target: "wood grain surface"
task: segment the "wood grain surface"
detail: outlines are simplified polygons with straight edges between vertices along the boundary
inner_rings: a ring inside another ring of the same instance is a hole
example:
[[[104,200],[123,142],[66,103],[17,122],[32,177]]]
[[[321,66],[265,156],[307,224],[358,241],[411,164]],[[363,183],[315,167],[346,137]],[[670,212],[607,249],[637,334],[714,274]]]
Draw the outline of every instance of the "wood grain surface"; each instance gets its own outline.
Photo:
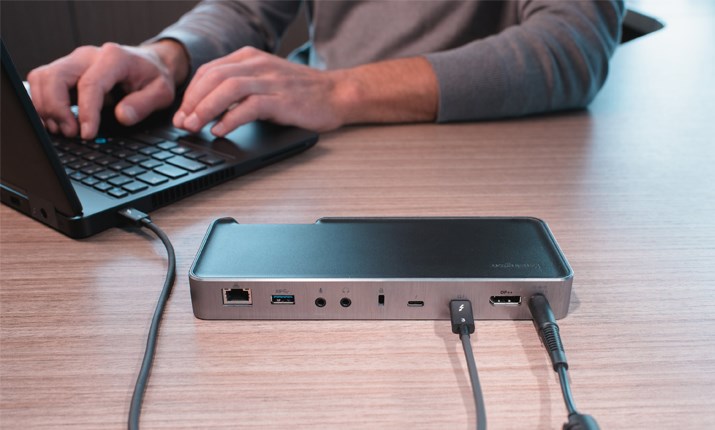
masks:
[[[575,400],[579,409],[596,417],[602,429],[710,428],[715,418],[715,52],[712,48],[714,4],[695,1],[682,8],[656,1],[653,9],[666,23],[665,30],[624,45],[616,54],[607,84],[588,110],[505,121],[444,125],[360,126],[322,135],[318,146],[301,155],[217,187],[153,213],[151,218],[170,235],[178,254],[178,278],[161,327],[158,351],[141,415],[143,428],[346,428],[473,429],[475,414],[462,347],[446,321],[201,321],[192,316],[187,272],[210,221],[228,215],[244,223],[311,223],[324,216],[454,216],[527,215],[546,219],[575,271],[570,314],[559,323],[569,359]],[[71,240],[4,206],[0,207],[0,427],[5,428],[124,428],[128,407],[166,265],[164,247],[146,231],[113,229],[83,241]],[[491,429],[559,429],[566,416],[557,381],[530,321],[479,321],[473,342]]]

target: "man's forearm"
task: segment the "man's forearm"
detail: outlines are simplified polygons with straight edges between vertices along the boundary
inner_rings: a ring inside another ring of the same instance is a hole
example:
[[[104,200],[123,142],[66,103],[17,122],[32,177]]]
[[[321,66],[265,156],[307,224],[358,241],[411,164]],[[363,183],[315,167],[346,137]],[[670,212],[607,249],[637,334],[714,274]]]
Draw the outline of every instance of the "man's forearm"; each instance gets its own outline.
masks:
[[[438,86],[436,76],[429,62],[422,57],[413,57],[368,64],[353,68],[326,72],[333,74],[337,83],[333,102],[342,118],[344,124],[434,121],[438,110]]]
[[[618,43],[624,7],[622,0],[600,1],[524,1],[514,2],[520,22],[491,37],[476,40],[454,49],[426,54],[438,77],[440,96],[439,122],[509,117],[559,110],[584,107],[590,102],[605,81],[608,71],[608,61]]]

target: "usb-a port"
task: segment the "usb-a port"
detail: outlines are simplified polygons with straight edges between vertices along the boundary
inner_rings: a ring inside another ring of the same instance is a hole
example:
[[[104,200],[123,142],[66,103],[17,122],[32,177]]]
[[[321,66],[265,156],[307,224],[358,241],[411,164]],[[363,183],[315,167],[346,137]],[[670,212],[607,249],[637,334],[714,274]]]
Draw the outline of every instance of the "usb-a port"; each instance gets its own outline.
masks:
[[[295,304],[295,296],[293,295],[286,295],[283,294],[279,295],[272,295],[271,298],[271,304],[287,304],[291,305]]]

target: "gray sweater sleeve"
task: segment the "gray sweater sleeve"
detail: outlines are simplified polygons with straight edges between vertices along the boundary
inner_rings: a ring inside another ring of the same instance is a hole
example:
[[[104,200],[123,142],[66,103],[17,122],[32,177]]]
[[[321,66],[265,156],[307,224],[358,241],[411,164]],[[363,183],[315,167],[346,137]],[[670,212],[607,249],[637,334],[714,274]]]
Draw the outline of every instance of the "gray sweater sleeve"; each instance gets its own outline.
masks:
[[[224,56],[244,46],[251,46],[270,52],[277,50],[281,35],[296,15],[300,6],[300,0],[274,0],[236,1],[204,0],[176,23],[164,30],[148,42],[167,38],[176,40],[183,44],[190,56],[192,73],[201,65],[216,58]]]
[[[439,82],[439,105],[438,122],[468,120],[516,116],[564,109],[584,107],[591,101],[605,81],[608,70],[608,61],[619,41],[624,7],[622,0],[604,1],[520,1],[518,8],[518,23],[493,36],[475,41],[455,49],[425,55],[433,67]]]

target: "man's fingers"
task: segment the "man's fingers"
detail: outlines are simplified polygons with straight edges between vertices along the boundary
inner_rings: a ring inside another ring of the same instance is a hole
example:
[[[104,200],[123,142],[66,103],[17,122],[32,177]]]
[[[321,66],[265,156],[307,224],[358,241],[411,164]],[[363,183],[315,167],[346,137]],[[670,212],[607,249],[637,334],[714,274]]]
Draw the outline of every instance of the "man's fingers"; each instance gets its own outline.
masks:
[[[276,57],[251,47],[245,47],[231,54],[208,63],[199,68],[185,91],[182,103],[177,112],[174,123],[178,127],[195,109],[199,102],[224,81],[232,77],[251,76],[258,76],[270,68],[270,64]]]
[[[209,93],[198,103],[193,111],[187,118],[183,125],[188,131],[197,132],[208,123],[226,111],[233,105],[241,101],[246,97],[252,95],[265,93],[269,85],[265,79],[257,78],[248,78],[240,77],[238,78],[231,78],[221,83]]]
[[[241,76],[241,66],[237,64],[226,64],[213,67],[208,71],[199,76],[194,78],[184,94],[181,106],[178,111],[188,117],[193,113],[197,106],[207,95],[213,91],[225,81],[235,76]]]
[[[59,128],[57,124],[53,119],[49,118],[48,119],[44,121],[46,128],[53,134],[57,134]]]
[[[276,119],[271,110],[271,106],[276,106],[277,104],[273,96],[259,95],[252,95],[247,97],[235,107],[224,114],[222,118],[212,127],[211,132],[216,136],[222,137],[240,126],[256,120],[269,120],[281,123]]]
[[[77,121],[70,108],[70,103],[69,88],[75,85],[77,79],[72,75],[68,75],[61,72],[48,76],[44,84],[41,88],[42,98],[44,106],[44,117],[48,119],[52,119],[65,136],[76,136],[77,132]],[[58,129],[47,128],[53,133],[57,133]]]
[[[139,90],[131,93],[126,96],[119,102],[115,108],[115,114],[118,120],[121,124],[129,126],[133,125],[149,116],[153,111],[167,107],[171,104],[174,98],[175,91],[168,81],[160,78],[156,78],[147,85]]]
[[[125,52],[118,44],[104,44],[93,63],[80,78],[77,85],[80,131],[82,139],[90,139],[95,136],[99,128],[100,114],[103,105],[104,97],[113,87],[117,83],[122,81],[127,75],[128,69],[131,65],[128,57]]]
[[[76,85],[80,75],[89,67],[97,50],[97,47],[86,46],[75,49],[69,56],[61,58],[48,65],[39,67],[30,72],[28,79],[33,102],[38,112],[48,126],[51,132],[55,133],[61,130],[65,135],[72,136],[76,135],[77,131],[76,121],[70,109],[69,100],[69,90]],[[50,125],[54,122],[54,126]]]

